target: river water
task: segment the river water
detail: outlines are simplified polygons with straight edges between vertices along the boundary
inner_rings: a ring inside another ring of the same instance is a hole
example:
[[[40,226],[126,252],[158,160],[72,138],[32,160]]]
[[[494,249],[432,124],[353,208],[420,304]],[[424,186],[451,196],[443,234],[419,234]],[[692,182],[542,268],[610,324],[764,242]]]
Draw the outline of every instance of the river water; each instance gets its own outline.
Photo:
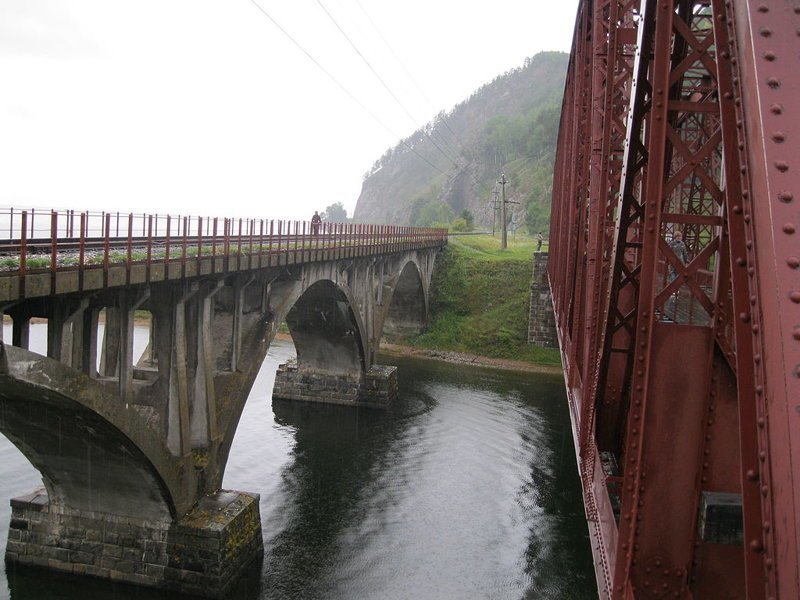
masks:
[[[561,376],[517,373],[407,358],[383,357],[381,362],[400,366],[400,399],[387,411],[270,402],[276,366],[295,353],[291,342],[275,341],[255,383],[237,431],[224,481],[225,488],[259,493],[265,551],[263,565],[230,595],[242,599],[544,599],[589,600],[597,596]],[[102,598],[160,600],[173,596],[140,588],[9,566],[0,572],[0,597],[17,600]],[[10,515],[9,498],[31,491],[42,483],[40,477],[13,445],[0,435],[0,543],[5,546]],[[33,325],[31,350],[44,351],[44,326]],[[138,331],[137,348],[142,348],[145,331]]]

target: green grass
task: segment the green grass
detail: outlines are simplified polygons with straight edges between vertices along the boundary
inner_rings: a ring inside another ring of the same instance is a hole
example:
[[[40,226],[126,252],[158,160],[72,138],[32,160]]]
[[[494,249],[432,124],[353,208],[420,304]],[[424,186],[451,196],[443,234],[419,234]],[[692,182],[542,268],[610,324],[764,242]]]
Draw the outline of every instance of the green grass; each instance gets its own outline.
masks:
[[[528,344],[527,335],[532,262],[532,255],[536,247],[536,240],[518,235],[516,241],[509,240],[509,249],[499,250],[499,237],[484,235],[453,238],[438,260],[432,283],[430,323],[427,332],[406,342],[419,347],[470,353],[497,358],[532,361],[539,364],[560,365],[558,350],[538,348]]]

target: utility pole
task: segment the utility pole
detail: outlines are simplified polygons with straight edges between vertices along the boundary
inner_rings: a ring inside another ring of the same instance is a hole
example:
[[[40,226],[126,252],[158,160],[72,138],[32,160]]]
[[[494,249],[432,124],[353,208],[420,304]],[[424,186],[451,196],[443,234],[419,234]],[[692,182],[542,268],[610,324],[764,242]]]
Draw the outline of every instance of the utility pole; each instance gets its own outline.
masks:
[[[496,226],[498,206],[498,202],[497,197],[499,193],[497,187],[497,180],[494,187],[492,193],[493,199],[491,203],[492,204],[493,218],[493,225],[492,234],[494,237],[496,230]]]
[[[501,214],[501,249],[507,249],[507,237],[506,214],[506,203],[505,186],[507,182],[504,172],[503,171],[499,182],[502,187]]]

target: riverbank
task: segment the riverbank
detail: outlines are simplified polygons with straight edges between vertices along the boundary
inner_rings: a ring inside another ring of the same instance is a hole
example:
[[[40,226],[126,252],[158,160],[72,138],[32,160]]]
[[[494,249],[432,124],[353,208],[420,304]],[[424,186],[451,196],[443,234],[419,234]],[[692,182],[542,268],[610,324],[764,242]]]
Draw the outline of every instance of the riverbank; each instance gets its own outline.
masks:
[[[502,359],[460,352],[423,348],[400,344],[386,342],[382,342],[380,346],[380,353],[398,356],[408,356],[456,364],[471,365],[506,370],[535,373],[542,373],[559,374],[563,371],[559,365],[539,364],[524,360]],[[285,341],[292,341],[291,334],[279,332],[275,335],[275,339]]]
[[[430,349],[387,343],[382,343],[379,350],[383,353],[401,356],[410,356],[446,362],[456,364],[472,365],[490,368],[525,372],[559,374],[563,372],[561,366],[535,363],[522,360],[495,358],[452,351]]]

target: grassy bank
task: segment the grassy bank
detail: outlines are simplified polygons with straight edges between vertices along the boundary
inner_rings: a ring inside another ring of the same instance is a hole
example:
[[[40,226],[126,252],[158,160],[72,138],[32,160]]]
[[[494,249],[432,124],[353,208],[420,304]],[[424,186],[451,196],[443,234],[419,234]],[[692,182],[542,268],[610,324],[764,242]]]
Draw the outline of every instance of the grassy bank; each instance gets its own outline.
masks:
[[[558,351],[530,346],[527,342],[527,334],[532,261],[532,254],[536,246],[535,240],[518,235],[516,241],[509,240],[509,248],[503,252],[499,248],[499,239],[488,235],[453,237],[438,261],[432,285],[430,322],[427,332],[404,342],[417,347],[475,354],[495,358],[523,360],[550,365],[560,365]]]

